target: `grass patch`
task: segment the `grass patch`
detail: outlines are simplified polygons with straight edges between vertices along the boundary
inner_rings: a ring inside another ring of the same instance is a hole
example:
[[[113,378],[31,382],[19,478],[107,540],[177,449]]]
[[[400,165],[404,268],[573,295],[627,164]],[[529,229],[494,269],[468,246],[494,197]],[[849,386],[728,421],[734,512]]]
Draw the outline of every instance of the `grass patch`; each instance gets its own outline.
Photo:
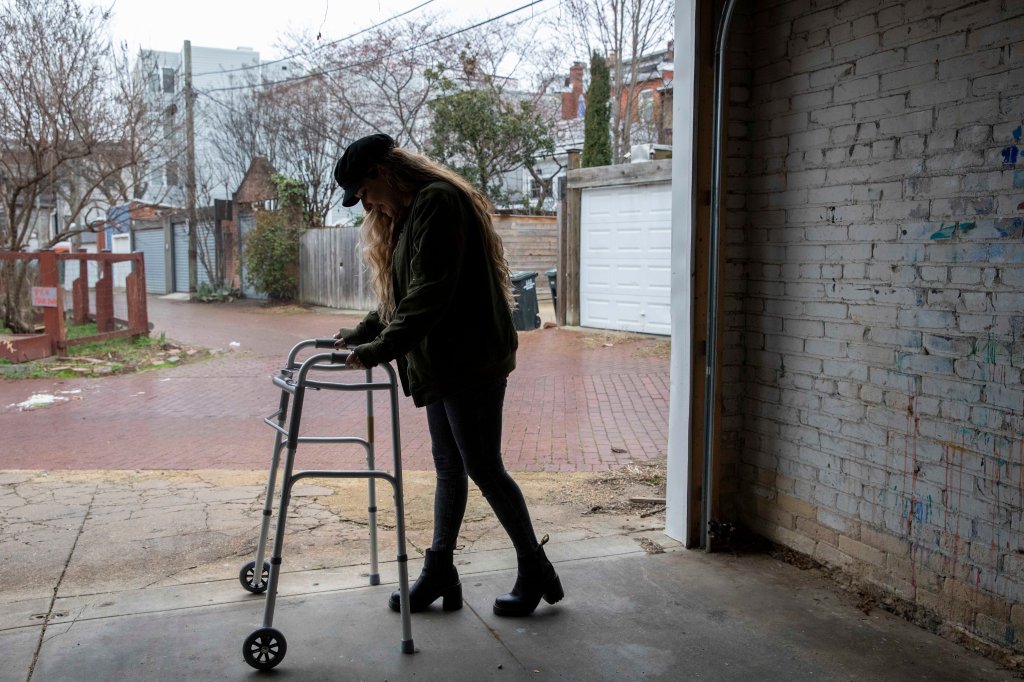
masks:
[[[68,340],[72,340],[94,335],[99,332],[95,323],[87,323],[79,325],[72,324],[67,326],[66,331]]]

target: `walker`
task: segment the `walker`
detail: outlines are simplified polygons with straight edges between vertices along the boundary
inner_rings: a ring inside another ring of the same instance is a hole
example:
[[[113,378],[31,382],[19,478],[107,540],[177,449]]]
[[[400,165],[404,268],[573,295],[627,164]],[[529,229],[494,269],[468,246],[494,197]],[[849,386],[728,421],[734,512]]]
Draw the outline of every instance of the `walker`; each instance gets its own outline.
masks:
[[[369,585],[380,585],[377,556],[376,499],[375,481],[382,478],[393,486],[396,513],[397,551],[402,627],[401,652],[414,653],[409,606],[408,572],[405,537],[397,379],[391,364],[380,365],[387,375],[387,381],[374,382],[372,369],[365,369],[365,381],[337,382],[310,378],[312,372],[353,371],[344,364],[350,352],[333,352],[335,339],[309,339],[296,344],[289,353],[287,364],[271,381],[281,389],[279,409],[263,421],[275,430],[275,441],[267,485],[261,530],[255,559],[242,567],[238,576],[243,588],[254,594],[266,592],[262,626],[247,637],[243,645],[243,657],[250,666],[260,670],[269,670],[281,663],[288,649],[282,632],[272,627],[291,487],[300,480],[310,478],[366,478],[368,482],[368,505],[371,561]],[[306,390],[362,391],[366,393],[367,438],[351,436],[300,436],[300,422]],[[298,443],[350,443],[363,445],[367,456],[367,470],[292,470]],[[373,391],[389,391],[394,462],[393,474],[374,468],[374,445]],[[287,447],[272,558],[264,562],[275,484],[282,446]],[[332,349],[332,352],[316,354],[299,363],[296,359],[301,349]]]

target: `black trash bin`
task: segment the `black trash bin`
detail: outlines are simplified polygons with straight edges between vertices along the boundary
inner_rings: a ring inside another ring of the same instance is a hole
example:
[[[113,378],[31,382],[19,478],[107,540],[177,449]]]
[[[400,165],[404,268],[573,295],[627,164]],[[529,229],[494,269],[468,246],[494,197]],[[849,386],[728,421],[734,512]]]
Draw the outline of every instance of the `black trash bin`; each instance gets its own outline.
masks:
[[[519,331],[527,331],[541,327],[541,322],[536,291],[536,279],[539,273],[535,272],[518,271],[511,274],[511,280],[516,301],[516,307],[513,315],[515,328]]]
[[[549,270],[545,273],[548,278],[549,285],[552,297],[552,303],[555,311],[557,312],[557,267]]]

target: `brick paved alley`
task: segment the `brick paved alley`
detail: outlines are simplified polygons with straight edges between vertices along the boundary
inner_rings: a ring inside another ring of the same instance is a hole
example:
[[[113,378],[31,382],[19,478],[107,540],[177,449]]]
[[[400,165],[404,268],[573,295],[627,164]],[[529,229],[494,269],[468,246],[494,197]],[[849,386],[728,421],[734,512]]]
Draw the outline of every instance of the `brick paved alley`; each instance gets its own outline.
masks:
[[[3,434],[3,469],[265,469],[274,434],[261,420],[276,409],[279,394],[269,380],[296,341],[317,336],[329,336],[359,316],[321,309],[271,308],[252,302],[206,305],[150,297],[149,310],[155,333],[186,344],[223,350],[212,358],[182,366],[116,377],[69,380],[0,380],[0,430]],[[504,434],[505,461],[510,469],[540,471],[602,471],[628,462],[662,458],[666,450],[668,397],[668,340],[663,338],[555,328],[520,333],[518,368],[510,377]],[[304,433],[323,435],[364,435],[366,402],[360,394],[311,393],[304,415]],[[403,460],[407,469],[432,469],[424,414],[403,396],[401,402]],[[303,467],[359,466],[363,453],[354,447],[302,446],[298,464]],[[376,401],[378,458],[390,457],[386,403],[382,393]],[[60,393],[71,401],[22,412],[15,406],[35,393]]]

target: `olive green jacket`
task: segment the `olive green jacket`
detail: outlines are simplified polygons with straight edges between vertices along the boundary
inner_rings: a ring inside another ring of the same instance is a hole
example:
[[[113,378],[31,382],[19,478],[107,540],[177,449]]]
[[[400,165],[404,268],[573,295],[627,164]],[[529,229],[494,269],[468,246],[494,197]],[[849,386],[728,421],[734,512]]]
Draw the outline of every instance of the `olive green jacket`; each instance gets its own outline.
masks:
[[[512,317],[490,258],[485,254],[481,234],[470,201],[448,182],[435,182],[421,188],[402,221],[392,263],[392,276],[397,307],[391,323],[384,325],[376,311],[369,313],[355,329],[341,329],[339,334],[367,367],[396,359],[404,391],[421,407],[466,388],[504,379],[514,368],[518,339]]]

